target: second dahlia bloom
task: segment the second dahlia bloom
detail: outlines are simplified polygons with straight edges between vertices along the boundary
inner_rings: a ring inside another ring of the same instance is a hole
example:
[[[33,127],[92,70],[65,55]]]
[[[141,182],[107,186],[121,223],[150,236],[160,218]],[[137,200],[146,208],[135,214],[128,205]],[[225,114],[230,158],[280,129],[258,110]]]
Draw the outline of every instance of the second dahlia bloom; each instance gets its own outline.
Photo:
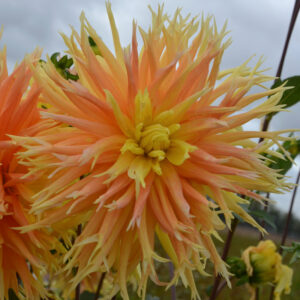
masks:
[[[249,281],[251,285],[252,295],[251,299],[255,299],[255,291],[257,286],[268,283],[275,285],[274,294],[276,300],[280,300],[281,293],[285,291],[286,295],[290,293],[291,282],[292,280],[293,270],[286,265],[282,264],[282,258],[280,254],[276,252],[276,247],[274,243],[270,240],[262,241],[256,247],[252,246],[247,248],[242,254],[242,258],[246,264],[247,268],[247,272],[249,277]]]
[[[253,225],[263,230],[239,205],[248,201],[237,194],[260,200],[264,198],[252,191],[278,192],[286,186],[279,174],[264,165],[264,157],[260,153],[269,152],[269,147],[283,139],[278,132],[243,131],[241,126],[251,120],[280,109],[277,104],[285,88],[281,87],[271,90],[264,88],[263,83],[273,79],[259,72],[260,62],[251,70],[246,63],[234,69],[221,72],[219,68],[222,56],[230,41],[222,42],[226,35],[225,26],[220,32],[211,22],[211,18],[202,19],[183,17],[178,9],[173,18],[169,18],[160,6],[157,12],[152,11],[152,27],[147,31],[139,28],[143,43],[140,52],[137,45],[136,24],[133,23],[132,43],[128,48],[122,48],[109,3],[107,7],[116,54],[111,52],[82,14],[80,34],[73,30],[70,38],[63,36],[75,64],[75,71],[80,76],[77,82],[68,81],[61,77],[50,62],[36,71],[35,78],[43,90],[43,102],[50,104],[50,109],[42,113],[43,117],[57,122],[52,128],[38,133],[35,138],[15,138],[28,149],[19,155],[44,182],[44,188],[36,195],[32,210],[41,220],[32,227],[55,226],[63,231],[82,222],[83,230],[66,257],[68,270],[78,266],[78,271],[72,282],[70,291],[85,277],[94,272],[109,272],[120,289],[124,299],[128,299],[126,284],[130,277],[134,276],[138,279],[140,291],[144,296],[148,277],[162,285],[156,273],[154,261],[166,262],[167,258],[160,257],[156,252],[155,243],[156,236],[175,267],[175,275],[171,284],[181,278],[184,284],[191,287],[193,299],[198,296],[192,273],[196,269],[204,274],[205,261],[209,259],[215,264],[215,272],[228,277],[227,270],[214,245],[212,236],[218,237],[217,231],[225,227],[219,215],[224,216],[225,222],[229,228],[234,213]],[[261,93],[248,93],[253,86],[263,87]],[[97,47],[97,51],[93,51],[89,43],[91,37]],[[263,137],[265,141],[259,145],[251,139]],[[261,104],[255,105],[256,100],[271,96]],[[253,109],[245,110],[247,106],[254,103]]]
[[[29,84],[33,73],[24,60],[12,73],[8,74],[6,62],[6,49],[0,53],[0,299],[8,299],[9,288],[13,290],[20,299],[38,299],[45,296],[45,291],[42,284],[40,273],[42,267],[41,262],[48,256],[48,252],[43,250],[41,246],[45,241],[43,235],[38,232],[33,232],[22,234],[15,228],[27,225],[36,218],[29,215],[30,199],[33,193],[27,185],[34,178],[27,176],[28,168],[18,163],[15,153],[21,149],[10,139],[9,135],[31,136],[46,125],[41,122],[37,106],[40,90],[36,85]],[[40,55],[39,51],[27,56],[28,62],[36,64]]]

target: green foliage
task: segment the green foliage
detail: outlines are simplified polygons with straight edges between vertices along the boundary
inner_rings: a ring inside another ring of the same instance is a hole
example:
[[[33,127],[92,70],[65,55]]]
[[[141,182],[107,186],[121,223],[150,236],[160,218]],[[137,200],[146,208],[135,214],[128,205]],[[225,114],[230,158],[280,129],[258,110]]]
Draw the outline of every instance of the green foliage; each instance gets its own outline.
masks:
[[[290,77],[283,80],[279,79],[276,80],[271,88],[275,88],[283,84],[283,83],[287,83],[284,85],[287,87],[294,87],[290,89],[289,89],[284,92],[282,97],[279,103],[281,105],[285,105],[284,108],[286,108],[290,107],[294,105],[300,101],[300,76],[292,76],[294,77]],[[273,112],[275,113],[269,114],[270,118],[274,116],[278,112]]]
[[[300,242],[292,242],[292,245],[290,246],[282,246],[280,247],[284,250],[284,254],[289,253],[293,254],[290,260],[289,264],[293,264],[295,262],[300,259]]]
[[[269,167],[273,169],[280,170],[279,173],[283,175],[285,175],[292,166],[292,162],[287,158],[282,149],[278,148],[276,151],[284,156],[285,156],[285,160],[282,159],[275,156],[268,155],[267,157],[272,160],[270,161]],[[289,141],[285,141],[282,145],[282,146],[290,155],[292,159],[295,159],[296,157],[300,152],[300,140],[292,139],[294,140]]]
[[[238,279],[239,279],[236,284],[238,285],[238,286],[243,284],[249,282],[249,278],[248,276],[245,262],[239,257],[228,257],[226,261],[229,266],[229,271]]]
[[[9,289],[8,294],[8,296],[9,300],[19,300],[19,299],[16,295],[14,291],[11,289]]]
[[[80,296],[80,300],[94,300],[95,298],[95,294],[91,293],[87,291],[84,291]]]
[[[70,73],[69,69],[73,64],[73,59],[67,57],[69,56],[65,55],[58,60],[60,54],[61,53],[57,52],[53,54],[52,53],[51,59],[50,57],[52,63],[53,63],[58,72],[66,79],[69,80],[77,81],[79,78],[80,77],[76,74],[74,74]]]
[[[88,39],[90,45],[95,55],[97,55],[102,56],[102,55],[97,45],[93,39],[93,38],[89,36]]]
[[[249,210],[248,212],[253,218],[257,217],[262,221],[269,225],[274,229],[276,229],[276,226],[274,221],[274,217],[270,215],[267,211],[259,210]]]
[[[244,262],[240,257],[232,256],[233,257],[228,257],[226,261],[227,263],[230,267],[230,272],[232,273],[239,278],[245,274],[246,272],[246,266]]]

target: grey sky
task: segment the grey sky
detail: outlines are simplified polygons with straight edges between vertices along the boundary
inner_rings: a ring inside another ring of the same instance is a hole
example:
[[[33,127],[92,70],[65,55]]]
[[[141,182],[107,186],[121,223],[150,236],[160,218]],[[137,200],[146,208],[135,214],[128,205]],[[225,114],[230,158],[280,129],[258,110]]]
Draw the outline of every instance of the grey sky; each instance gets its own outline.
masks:
[[[149,26],[151,18],[147,5],[156,8],[158,3],[165,3],[165,10],[172,15],[177,7],[182,7],[183,14],[213,14],[216,18],[219,28],[228,20],[228,27],[233,43],[226,51],[221,68],[231,68],[237,66],[256,53],[257,57],[264,55],[266,59],[264,66],[271,67],[269,74],[274,76],[280,58],[294,3],[294,0],[209,0],[168,0],[164,1],[144,0],[111,0],[116,22],[119,29],[121,40],[125,47],[130,41],[132,18],[136,19],[139,25],[145,28]],[[112,41],[106,13],[104,0],[88,0],[84,1],[74,0],[57,1],[33,0],[0,0],[0,25],[4,24],[4,33],[0,44],[0,48],[7,45],[9,67],[12,68],[16,61],[20,61],[26,53],[33,51],[36,46],[43,47],[44,53],[62,52],[66,49],[58,32],[70,33],[69,24],[79,29],[79,16],[82,9],[91,23],[107,44],[112,48]],[[300,46],[300,19],[296,24],[289,48],[285,64],[283,69],[282,78],[300,74],[300,62],[299,58]],[[290,128],[299,128],[300,103],[288,113],[281,113],[272,120],[271,130],[276,130]],[[287,210],[290,196],[275,196],[281,209]],[[300,217],[300,192],[296,200],[295,213]],[[289,174],[294,182],[300,160],[298,158],[298,166],[293,168]],[[259,128],[259,121],[252,121],[247,128]]]

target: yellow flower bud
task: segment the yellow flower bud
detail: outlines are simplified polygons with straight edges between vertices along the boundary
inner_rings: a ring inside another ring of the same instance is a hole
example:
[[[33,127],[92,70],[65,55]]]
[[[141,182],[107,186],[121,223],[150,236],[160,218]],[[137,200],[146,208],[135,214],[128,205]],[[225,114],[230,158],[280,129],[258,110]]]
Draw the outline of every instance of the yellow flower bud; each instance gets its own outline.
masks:
[[[242,257],[247,267],[247,272],[249,276],[249,282],[254,290],[256,286],[268,283],[275,284],[275,289],[274,294],[276,300],[280,300],[280,295],[284,289],[286,294],[290,293],[291,279],[292,281],[293,270],[287,266],[282,264],[282,258],[280,254],[276,252],[276,247],[274,243],[270,240],[262,241],[255,247],[253,246],[249,247],[243,252]]]

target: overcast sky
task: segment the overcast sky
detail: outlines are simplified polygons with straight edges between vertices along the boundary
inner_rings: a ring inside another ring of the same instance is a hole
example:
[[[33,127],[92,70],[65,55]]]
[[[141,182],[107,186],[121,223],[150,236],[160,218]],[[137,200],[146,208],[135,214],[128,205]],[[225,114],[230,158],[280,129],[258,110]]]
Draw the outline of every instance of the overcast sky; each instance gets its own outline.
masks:
[[[158,3],[165,3],[165,10],[172,15],[177,7],[182,7],[183,14],[214,14],[220,28],[228,19],[228,28],[233,41],[232,45],[226,50],[221,68],[231,68],[240,64],[254,54],[258,57],[264,55],[266,59],[264,66],[271,68],[268,75],[275,75],[282,50],[295,0],[188,0],[183,1],[177,0],[156,1],[146,0],[111,0],[113,10],[123,46],[127,46],[130,40],[132,20],[134,18],[142,28],[148,28],[151,20],[148,5],[156,8]],[[0,22],[4,27],[4,31],[0,46],[7,45],[8,61],[11,70],[16,61],[20,61],[26,53],[32,52],[37,45],[44,49],[44,55],[56,52],[62,52],[66,49],[58,32],[70,33],[69,24],[79,29],[79,14],[84,11],[88,19],[106,43],[112,48],[112,41],[104,0],[87,0],[83,1],[75,0],[52,1],[40,0],[0,0]],[[300,74],[300,20],[297,20],[288,51],[282,74],[282,78]],[[283,112],[274,118],[271,125],[271,130],[275,130],[291,128],[299,128],[300,103],[288,113]],[[284,210],[288,210],[290,195],[272,197],[278,200],[278,206]],[[289,175],[294,182],[299,166],[300,160],[297,159],[298,166],[294,166]],[[300,217],[300,191],[296,200],[295,212]],[[249,123],[248,128],[259,128],[259,120]]]

